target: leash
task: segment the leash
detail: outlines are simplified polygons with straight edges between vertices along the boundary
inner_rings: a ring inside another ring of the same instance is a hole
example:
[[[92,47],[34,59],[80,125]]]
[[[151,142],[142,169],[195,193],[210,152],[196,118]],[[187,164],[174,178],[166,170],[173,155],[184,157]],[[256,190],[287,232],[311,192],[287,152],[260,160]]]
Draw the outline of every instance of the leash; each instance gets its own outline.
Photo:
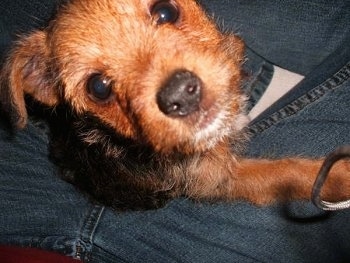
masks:
[[[341,210],[345,209],[350,208],[350,199],[345,201],[335,202],[331,202],[325,201],[320,199],[320,193],[330,171],[334,164],[338,161],[342,159],[350,157],[350,145],[340,147],[328,155],[325,160],[319,172],[313,187],[312,192],[312,202],[319,208],[325,211],[332,211]]]

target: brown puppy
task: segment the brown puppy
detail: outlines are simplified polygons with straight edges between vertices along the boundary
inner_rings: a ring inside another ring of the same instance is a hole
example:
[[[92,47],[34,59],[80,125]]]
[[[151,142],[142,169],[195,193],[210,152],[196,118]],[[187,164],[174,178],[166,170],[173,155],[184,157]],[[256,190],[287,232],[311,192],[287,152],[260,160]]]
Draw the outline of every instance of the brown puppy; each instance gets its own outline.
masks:
[[[24,95],[28,95],[44,105],[54,108],[50,121],[53,126],[52,153],[54,159],[60,166],[65,178],[93,196],[98,201],[118,209],[160,208],[168,199],[184,196],[199,200],[246,200],[259,205],[294,199],[309,199],[313,183],[322,160],[290,159],[274,160],[244,159],[232,153],[232,145],[239,145],[245,136],[241,130],[247,122],[243,110],[244,98],[240,92],[243,45],[240,39],[233,35],[222,34],[194,1],[188,0],[88,0],[72,0],[60,9],[57,16],[45,30],[34,32],[20,40],[14,48],[2,70],[0,96],[3,109],[18,128],[24,128],[27,120]],[[323,194],[324,198],[335,201],[345,198],[350,191],[350,182],[347,173],[350,169],[348,163],[342,162],[334,169]]]

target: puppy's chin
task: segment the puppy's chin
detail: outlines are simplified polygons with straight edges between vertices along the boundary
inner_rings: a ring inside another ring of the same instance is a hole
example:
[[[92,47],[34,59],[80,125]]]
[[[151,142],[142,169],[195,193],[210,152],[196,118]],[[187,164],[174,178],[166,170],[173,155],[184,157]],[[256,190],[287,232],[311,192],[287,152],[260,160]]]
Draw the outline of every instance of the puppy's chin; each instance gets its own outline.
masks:
[[[207,111],[200,111],[192,115],[181,121],[183,125],[179,125],[179,120],[174,121],[175,123],[168,128],[161,131],[154,130],[155,134],[159,134],[158,140],[147,138],[146,139],[158,153],[166,155],[171,155],[174,153],[179,153],[185,155],[199,154],[210,150],[223,142],[228,145],[228,141],[234,144],[240,144],[245,141],[245,133],[243,128],[247,125],[248,119],[246,115],[242,113],[238,114],[234,114],[225,108],[221,109],[214,107]]]
[[[233,119],[235,119],[228,111],[224,110],[218,110],[214,109],[207,112],[200,114],[196,127],[196,131],[194,135],[193,142],[194,150],[199,151],[208,150],[212,148],[217,144],[222,141],[229,136],[234,132],[239,132],[240,128],[239,130],[236,124],[238,122]]]

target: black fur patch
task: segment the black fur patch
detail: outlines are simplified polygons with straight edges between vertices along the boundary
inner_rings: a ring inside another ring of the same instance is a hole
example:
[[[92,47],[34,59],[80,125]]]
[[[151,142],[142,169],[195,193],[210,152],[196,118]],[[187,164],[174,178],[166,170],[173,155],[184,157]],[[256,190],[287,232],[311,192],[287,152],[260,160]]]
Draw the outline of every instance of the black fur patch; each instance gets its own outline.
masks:
[[[152,209],[164,206],[168,200],[173,198],[179,183],[171,176],[172,172],[168,168],[177,164],[181,166],[185,158],[178,156],[162,156],[153,151],[149,146],[120,136],[112,129],[91,114],[87,113],[80,115],[76,114],[67,106],[61,106],[55,109],[55,116],[51,113],[49,118],[52,134],[52,138],[50,146],[51,160],[61,168],[63,179],[70,182],[89,195],[98,202],[118,210],[129,210]]]

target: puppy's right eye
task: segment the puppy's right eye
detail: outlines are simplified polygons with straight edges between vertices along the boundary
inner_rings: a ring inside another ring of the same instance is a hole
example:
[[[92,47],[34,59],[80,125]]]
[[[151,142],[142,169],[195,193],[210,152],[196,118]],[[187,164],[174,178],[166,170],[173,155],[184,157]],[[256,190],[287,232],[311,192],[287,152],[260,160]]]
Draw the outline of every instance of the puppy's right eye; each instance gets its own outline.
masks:
[[[152,16],[158,25],[163,24],[169,23],[171,24],[176,23],[179,17],[179,11],[177,6],[172,1],[160,0],[162,1],[157,1],[152,7],[150,12]]]
[[[107,100],[111,97],[112,92],[112,88],[111,81],[100,74],[95,74],[90,77],[87,83],[87,88],[89,96],[94,100],[99,102],[103,102]]]

